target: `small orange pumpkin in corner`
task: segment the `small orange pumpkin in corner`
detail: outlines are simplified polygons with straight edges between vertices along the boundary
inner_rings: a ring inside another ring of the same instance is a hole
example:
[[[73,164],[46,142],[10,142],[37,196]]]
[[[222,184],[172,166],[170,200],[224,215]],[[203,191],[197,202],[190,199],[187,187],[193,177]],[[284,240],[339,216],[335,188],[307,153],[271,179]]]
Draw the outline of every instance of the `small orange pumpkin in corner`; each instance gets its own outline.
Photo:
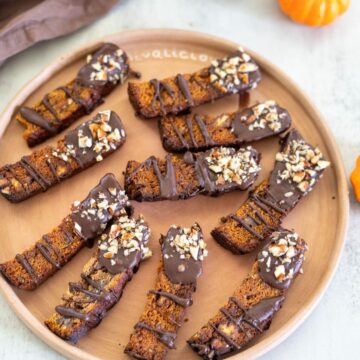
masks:
[[[350,4],[350,0],[278,0],[281,10],[293,20],[296,22],[311,26],[323,26],[332,23],[335,19],[346,11]]]

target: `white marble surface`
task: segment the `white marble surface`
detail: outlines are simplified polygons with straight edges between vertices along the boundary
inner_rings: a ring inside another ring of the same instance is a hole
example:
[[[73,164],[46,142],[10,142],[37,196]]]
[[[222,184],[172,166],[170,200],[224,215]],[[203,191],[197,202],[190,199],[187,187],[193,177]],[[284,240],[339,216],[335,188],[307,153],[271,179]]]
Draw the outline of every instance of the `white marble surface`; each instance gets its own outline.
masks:
[[[274,0],[123,0],[112,12],[95,23],[69,36],[37,45],[8,61],[0,70],[0,111],[4,108],[21,87],[48,63],[68,51],[104,35],[129,29],[163,27],[172,27],[196,30],[222,36],[243,44],[258,52],[280,67],[302,87],[324,114],[339,144],[348,174],[352,170],[356,155],[360,153],[360,45],[359,41],[360,23],[358,18],[360,1],[352,1],[350,11],[332,26],[321,29],[312,29],[293,24],[280,13]],[[356,203],[351,192],[351,215],[347,240],[339,268],[322,301],[302,326],[283,343],[263,358],[270,359],[358,359],[357,348],[360,332],[360,248],[359,244],[360,228],[360,204]],[[4,299],[0,296],[0,359],[62,359],[62,357],[34,336],[13,313]]]

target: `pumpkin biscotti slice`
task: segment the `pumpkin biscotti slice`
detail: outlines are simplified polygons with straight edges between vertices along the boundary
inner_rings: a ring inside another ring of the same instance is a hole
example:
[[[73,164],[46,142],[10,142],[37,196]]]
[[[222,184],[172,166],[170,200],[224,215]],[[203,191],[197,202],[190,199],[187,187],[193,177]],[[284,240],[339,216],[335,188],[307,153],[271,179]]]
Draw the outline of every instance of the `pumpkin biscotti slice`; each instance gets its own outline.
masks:
[[[260,155],[252,146],[238,149],[221,147],[211,149],[205,152],[193,154],[188,152],[183,155],[167,155],[165,160],[159,159],[152,156],[142,163],[132,161],[128,162],[125,175],[125,189],[130,199],[141,201],[173,200],[190,198],[199,194],[215,196],[234,190],[245,190],[253,184],[259,174],[260,168],[259,164]]]
[[[272,231],[280,225],[283,219],[298,203],[304,197],[310,192],[322,176],[324,171],[330,164],[323,156],[319,149],[306,142],[297,130],[293,129],[285,138],[281,140],[282,146],[281,152],[277,153],[275,165],[269,179],[260,184],[249,196],[247,200],[235,213],[222,218],[222,223],[211,232],[215,240],[225,248],[236,254],[248,253],[256,249]]]
[[[304,259],[304,253],[307,249],[306,243],[295,232],[279,229],[266,239],[266,244],[259,253],[251,271],[233,295],[214,317],[188,340],[190,347],[203,359],[212,360],[222,358],[240,351],[256,337],[268,329],[275,315],[280,309],[285,299],[285,292],[292,284],[294,280],[302,269]]]
[[[22,289],[28,290],[32,290],[36,288],[62,267],[87,244],[91,244],[98,235],[102,233],[111,220],[121,215],[132,213],[132,208],[125,193],[117,181],[113,174],[107,174],[101,179],[99,184],[92,189],[86,199],[81,202],[78,201],[74,203],[71,213],[62,220],[61,224],[45,235],[31,247],[22,253],[15,256],[15,258],[0,265],[0,270],[3,276],[13,285]]]
[[[118,84],[122,84],[130,74],[127,54],[116,45],[111,43],[105,43],[97,50],[92,54],[87,56],[86,63],[78,72],[75,79],[64,86],[61,86],[45,95],[42,100],[37,102],[31,107],[22,106],[16,115],[16,120],[25,127],[23,136],[29,146],[33,146],[42,142],[60,132],[69,126],[75,121],[85,114],[89,114],[92,110],[103,102],[103,97],[109,94]]]
[[[165,149],[170,152],[201,151],[217,146],[239,146],[244,144],[280,134],[287,130],[291,125],[291,118],[289,113],[285,109],[280,107],[275,101],[269,100],[237,112],[222,114],[218,116],[204,116],[196,114],[191,115],[171,116],[162,117],[159,121],[159,125],[162,142]]]
[[[169,114],[177,114],[184,111],[202,104],[210,102],[228,95],[247,91],[255,88],[260,81],[261,77],[258,65],[254,61],[241,47],[236,52],[222,59],[215,60],[208,67],[191,74],[181,74],[161,80],[153,79],[147,82],[138,83],[130,82],[128,86],[128,90],[129,98],[137,113],[145,118],[152,118]]]
[[[55,313],[44,322],[50,330],[63,339],[75,343],[90,330],[98,325],[105,316],[108,310],[118,302],[126,285],[132,278],[143,260],[152,255],[147,245],[150,235],[150,230],[142,216],[136,219],[125,215],[116,218],[108,229],[99,239],[98,247],[95,253],[84,267],[79,281],[69,283],[68,291],[63,295],[61,304],[55,308]]]
[[[202,262],[207,253],[206,247],[201,229],[197,223],[190,228],[183,228],[172,225],[166,235],[160,238],[163,256],[158,271],[158,275],[154,289],[149,291],[145,308],[125,349],[125,353],[137,359],[152,360],[160,360],[165,358],[169,349],[174,349],[176,336],[179,329],[184,321],[186,310],[192,303],[192,294],[196,289],[197,278],[202,274]]]
[[[126,135],[122,122],[116,113],[110,110],[106,110],[98,113],[94,118],[84,123],[70,132],[65,136],[59,140],[55,146],[47,146],[34,151],[29,155],[21,157],[21,160],[13,164],[3,166],[0,170],[0,193],[8,200],[12,202],[20,202],[39,193],[47,190],[51,187],[93,165],[111,154],[122,146],[126,139]]]

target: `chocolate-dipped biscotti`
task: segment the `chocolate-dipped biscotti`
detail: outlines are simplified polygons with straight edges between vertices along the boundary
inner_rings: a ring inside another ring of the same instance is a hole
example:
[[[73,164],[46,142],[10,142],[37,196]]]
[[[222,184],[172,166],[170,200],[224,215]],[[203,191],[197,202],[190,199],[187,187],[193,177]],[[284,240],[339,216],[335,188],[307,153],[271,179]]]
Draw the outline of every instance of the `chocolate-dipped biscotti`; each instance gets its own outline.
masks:
[[[131,215],[132,209],[125,193],[115,178],[113,174],[107,174],[101,179],[99,184],[92,189],[86,199],[81,202],[78,201],[74,203],[71,213],[62,220],[61,224],[45,235],[31,247],[22,253],[15,256],[15,258],[0,265],[0,270],[3,276],[13,285],[26,290],[31,290],[36,288],[47,279],[66,264],[86,243],[90,244],[98,235],[102,233],[110,221],[116,217],[127,214]]]
[[[259,253],[251,271],[228,301],[208,323],[204,326],[188,340],[188,343],[197,354],[204,359],[211,360],[222,358],[240,351],[256,337],[268,329],[275,315],[280,309],[285,299],[285,292],[292,284],[298,273],[302,271],[302,266],[304,259],[304,253],[307,249],[306,243],[296,233],[281,229],[273,233],[266,241],[266,244]]]
[[[261,79],[260,71],[258,66],[248,54],[240,47],[236,52],[222,59],[213,61],[210,66],[191,74],[180,74],[163,80],[153,79],[147,82],[138,83],[130,82],[128,86],[129,98],[135,109],[138,114],[145,118],[152,118],[169,114],[177,114],[184,111],[202,104],[210,102],[228,95],[243,92],[255,88]]]
[[[93,119],[84,123],[70,132],[58,141],[55,146],[47,146],[37,150],[29,155],[22,157],[20,161],[10,165],[6,165],[0,168],[0,193],[8,200],[12,202],[19,202],[46,190],[60,182],[89,167],[95,163],[101,161],[120,147],[126,141],[126,135],[122,122],[116,113],[110,110],[106,110],[98,113]]]
[[[189,151],[183,155],[167,155],[165,160],[159,159],[152,156],[142,163],[132,161],[128,162],[125,175],[125,189],[130,199],[141,201],[149,201],[186,199],[201,194],[215,196],[234,190],[245,190],[253,184],[257,177],[260,170],[259,164],[260,155],[254,148],[250,147],[237,149],[221,147],[212,149],[202,153],[193,154]]]
[[[247,200],[235,213],[222,218],[222,223],[216,228],[211,233],[215,240],[224,247],[236,254],[242,254],[250,252],[257,248],[272,231],[280,225],[283,219],[297,204],[300,200],[310,192],[322,176],[324,171],[330,164],[323,156],[319,149],[314,147],[306,142],[297,130],[293,129],[285,138],[281,140],[282,146],[281,152],[277,153],[275,165],[269,179],[260,184],[249,196]]]
[[[125,353],[137,359],[150,360],[160,360],[165,358],[169,349],[174,349],[177,334],[184,321],[186,310],[192,303],[192,294],[196,289],[197,278],[202,274],[202,262],[207,252],[201,229],[197,223],[190,228],[183,228],[172,225],[166,236],[161,236],[162,259],[158,271],[158,275],[154,289],[149,291],[145,308],[125,349]]]
[[[67,84],[56,89],[45,95],[42,100],[37,102],[31,107],[22,106],[16,115],[16,120],[26,128],[23,135],[29,146],[33,146],[42,142],[60,132],[71,124],[85,114],[89,114],[93,109],[103,102],[102,98],[110,93],[118,84],[122,84],[127,78],[130,73],[127,54],[115,44],[105,43],[96,51],[92,54],[87,56],[87,63],[78,72],[76,78]]]
[[[291,117],[287,111],[279,106],[275,101],[270,100],[236,112],[223,114],[216,116],[204,116],[196,114],[192,115],[170,116],[164,117],[159,120],[159,125],[162,142],[165,149],[170,152],[200,151],[217,146],[237,146],[254,141],[277,135],[287,130],[291,125]]]
[[[150,235],[150,229],[141,216],[137,219],[128,217],[126,214],[115,219],[112,224],[99,239],[98,247],[95,253],[85,265],[81,274],[81,279],[76,282],[70,282],[67,292],[63,295],[61,304],[55,308],[55,312],[45,323],[50,330],[63,339],[75,343],[90,330],[98,325],[104,317],[109,309],[118,302],[126,285],[138,269],[142,260],[152,255],[147,245]]]

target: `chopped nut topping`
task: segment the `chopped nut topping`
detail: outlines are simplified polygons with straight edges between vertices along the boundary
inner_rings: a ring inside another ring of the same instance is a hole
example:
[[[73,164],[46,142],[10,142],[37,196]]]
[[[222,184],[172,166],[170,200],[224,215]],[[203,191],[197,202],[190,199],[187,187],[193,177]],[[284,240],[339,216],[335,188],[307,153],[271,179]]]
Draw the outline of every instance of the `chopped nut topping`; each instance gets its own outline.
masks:
[[[243,115],[240,120],[241,120],[247,124],[250,131],[257,129],[263,129],[267,127],[271,129],[271,130],[275,132],[281,129],[281,117],[287,115],[284,113],[280,113],[279,115],[277,103],[271,99],[267,101],[256,105],[251,108],[253,115],[248,117]]]
[[[293,262],[293,258],[297,256],[303,257],[302,248],[298,248],[299,235],[293,232],[278,231],[272,234],[268,247],[267,246],[268,251],[263,250],[258,257],[258,262],[266,264],[266,272],[270,273],[272,271],[277,281],[282,282],[289,279],[292,279],[294,275],[294,267],[297,265]]]
[[[102,254],[104,258],[111,259],[116,255],[121,248],[125,256],[129,256],[132,252],[141,251],[142,259],[149,258],[152,254],[151,250],[146,245],[150,236],[150,230],[141,215],[138,219],[130,218],[126,215],[125,215],[118,218],[111,226],[108,234],[103,234],[99,241],[99,249],[106,252]]]
[[[98,163],[103,160],[103,154],[104,154],[111,150],[115,150],[118,144],[125,135],[124,129],[119,130],[118,128],[113,129],[109,123],[111,115],[111,110],[104,110],[106,111],[99,112],[92,122],[91,121],[87,128],[85,124],[84,126],[79,128],[78,133],[78,147],[82,150],[82,154],[84,155],[91,151],[96,154],[95,159]],[[76,154],[76,150],[73,144],[66,144],[65,150],[61,151],[58,149],[54,150],[52,154],[66,162],[68,162],[70,157],[75,157]]]
[[[211,150],[209,154],[205,159],[208,164],[209,169],[216,174],[216,184],[221,185],[228,183],[234,182],[240,185],[247,181],[250,175],[259,172],[260,168],[254,157],[254,151],[252,147],[241,148],[238,150],[231,148],[220,147],[220,148]]]
[[[91,66],[92,70],[90,74],[90,81],[107,81],[111,82],[115,84],[119,82],[122,83],[124,82],[127,76],[128,70],[128,66],[126,63],[124,53],[120,48],[116,52],[103,54],[99,57],[95,59],[90,55],[87,56],[87,63]]]
[[[208,255],[208,251],[206,249],[206,244],[202,237],[202,233],[198,227],[194,226],[190,228],[179,228],[179,233],[175,237],[169,238],[170,242],[170,246],[175,248],[176,251],[180,254],[180,258],[184,259],[188,259],[192,258],[196,261],[200,260],[201,261]],[[185,267],[184,270],[179,269],[177,270],[181,272],[185,270]]]
[[[240,48],[235,55],[223,58],[222,60],[216,60],[212,62],[210,70],[210,80],[215,86],[219,87],[222,91],[235,93],[237,92],[237,88],[241,83],[248,84],[249,82],[249,73],[254,72],[258,70],[258,66],[254,63],[253,63],[251,58],[248,54],[244,52],[242,48]],[[255,87],[257,83],[253,83],[253,87]]]
[[[293,140],[285,150],[276,154],[276,160],[284,163],[285,167],[283,171],[278,173],[277,183],[279,184],[283,181],[293,182],[300,191],[305,193],[311,191],[315,183],[317,178],[325,168],[329,166],[330,162],[323,159],[323,155],[318,148],[313,148],[302,140]]]

